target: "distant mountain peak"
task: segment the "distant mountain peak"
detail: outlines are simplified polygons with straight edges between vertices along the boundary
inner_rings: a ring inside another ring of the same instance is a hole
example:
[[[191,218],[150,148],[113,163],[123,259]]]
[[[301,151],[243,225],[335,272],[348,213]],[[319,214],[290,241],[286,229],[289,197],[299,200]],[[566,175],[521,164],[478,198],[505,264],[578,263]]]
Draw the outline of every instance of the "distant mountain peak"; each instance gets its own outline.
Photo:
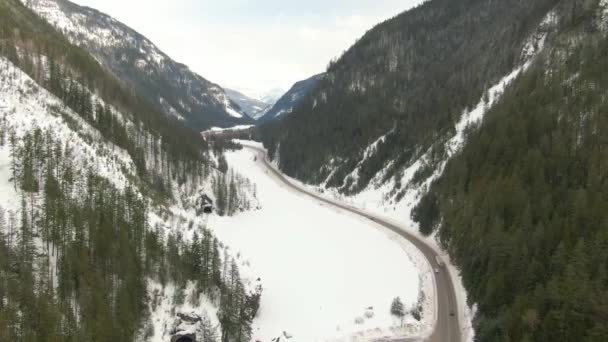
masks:
[[[27,6],[65,35],[73,44],[81,46],[90,52],[100,64],[112,72],[115,76],[149,101],[160,108],[169,116],[173,116],[184,120],[188,126],[198,131],[214,126],[225,127],[252,123],[252,119],[247,116],[240,106],[231,100],[221,87],[209,81],[190,70],[187,66],[173,60],[146,37],[111,17],[92,8],[80,6],[66,0],[20,0]]]
[[[253,98],[239,91],[231,89],[224,88],[226,95],[233,101],[238,104],[243,111],[250,117],[254,119],[257,119],[265,114],[265,113],[273,104],[262,101],[256,98]]]
[[[261,122],[267,122],[281,117],[292,112],[295,107],[304,99],[309,92],[315,88],[319,81],[320,81],[325,77],[325,73],[321,73],[304,80],[297,82],[284,94],[280,97],[277,102],[258,119]]]

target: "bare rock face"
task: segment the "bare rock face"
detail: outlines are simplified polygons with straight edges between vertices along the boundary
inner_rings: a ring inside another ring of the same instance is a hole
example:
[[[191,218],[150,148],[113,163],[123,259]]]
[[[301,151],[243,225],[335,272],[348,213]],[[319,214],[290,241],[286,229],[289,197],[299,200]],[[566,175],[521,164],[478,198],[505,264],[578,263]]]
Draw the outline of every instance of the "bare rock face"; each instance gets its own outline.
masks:
[[[202,319],[198,314],[191,312],[193,313],[178,313],[177,315],[179,319],[183,322],[186,322],[191,324],[195,324],[201,321]]]
[[[184,312],[179,312],[173,324],[173,328],[171,332],[172,337],[170,342],[197,342],[197,333],[201,331],[201,327],[202,319],[199,315],[193,312],[188,313]]]

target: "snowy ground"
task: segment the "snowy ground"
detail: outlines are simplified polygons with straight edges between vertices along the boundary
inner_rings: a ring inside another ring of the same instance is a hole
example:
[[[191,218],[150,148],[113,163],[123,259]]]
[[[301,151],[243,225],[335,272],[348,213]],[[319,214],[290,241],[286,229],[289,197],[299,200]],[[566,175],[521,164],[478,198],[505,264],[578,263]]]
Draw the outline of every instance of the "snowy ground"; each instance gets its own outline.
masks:
[[[536,56],[543,50],[548,32],[556,25],[556,17],[554,12],[549,12],[546,17],[529,39],[522,52],[522,63],[487,91],[476,106],[470,110],[465,110],[460,120],[455,127],[456,134],[445,142],[445,149],[448,155],[420,185],[411,185],[415,174],[430,162],[432,151],[428,151],[409,167],[403,171],[402,177],[398,183],[404,185],[407,191],[401,200],[395,202],[394,195],[394,181],[384,182],[385,171],[380,171],[372,180],[367,188],[353,196],[344,196],[335,189],[327,189],[325,185],[317,186],[307,185],[292,179],[293,183],[314,192],[321,193],[326,197],[372,213],[416,235],[418,226],[411,218],[411,212],[428,189],[434,180],[440,177],[448,160],[458,153],[464,147],[466,130],[472,126],[480,124],[488,111],[501,97],[507,87],[530,67]],[[456,292],[459,310],[458,317],[463,332],[462,341],[473,341],[474,333],[472,326],[472,320],[476,308],[467,306],[467,296],[459,272],[451,263],[448,255],[438,246],[433,236],[424,239],[428,245],[432,246],[447,264]],[[375,151],[375,146],[387,136],[383,135],[363,152],[364,159],[370,157]],[[359,166],[348,176],[356,180],[358,176]],[[388,162],[384,170],[389,170],[392,162]],[[608,9],[608,0],[601,1]]]
[[[241,131],[245,131],[250,129],[254,127],[254,125],[238,125],[231,127],[225,128],[213,127],[208,130],[202,131],[201,134],[205,139],[212,136],[221,135],[225,133],[231,132],[233,133]]]
[[[250,129],[251,128],[255,126],[253,125],[238,125],[236,126],[235,126],[227,128],[213,127],[208,130],[201,132],[204,133],[211,132],[218,133],[228,131],[233,131]]]
[[[39,128],[43,135],[48,131],[52,132],[54,139],[71,147],[73,165],[76,178],[83,178],[89,168],[94,169],[97,174],[108,179],[118,190],[133,184],[130,180],[134,178],[135,168],[130,156],[124,151],[103,138],[100,133],[63,104],[60,100],[41,87],[31,78],[3,57],[0,57],[0,129],[4,144],[0,148],[0,211],[5,219],[6,227],[0,227],[14,246],[17,237],[14,231],[9,230],[9,226],[18,225],[21,208],[21,195],[15,188],[12,180],[9,132],[14,132],[18,142],[27,133]],[[148,335],[141,341],[152,342],[165,342],[169,340],[178,313],[194,313],[209,321],[209,326],[219,331],[215,305],[203,295],[197,296],[192,283],[184,290],[186,299],[183,303],[176,303],[174,296],[176,289],[172,283],[163,288],[153,280],[149,280],[148,287],[150,298],[154,299],[150,304],[150,329],[145,331]],[[180,188],[174,183],[174,193],[179,194],[177,203],[162,211],[158,207],[150,211],[149,223],[154,227],[158,225],[166,229],[166,233],[181,231],[184,239],[189,240],[197,227],[205,225],[205,218],[196,216],[193,200],[201,193],[210,192],[210,182],[198,180],[193,185],[190,180]],[[57,280],[56,257],[51,255],[49,262],[53,275],[52,279]],[[36,236],[33,241],[37,251],[43,251],[45,245],[40,237]],[[126,122],[125,115],[115,112],[118,119]],[[71,119],[69,124],[66,117]],[[57,286],[56,280],[53,285]]]
[[[260,277],[264,288],[259,316],[254,323],[254,340],[267,341],[280,336],[292,336],[291,341],[354,340],[373,337],[417,335],[429,319],[420,323],[407,316],[404,329],[398,329],[399,323],[390,316],[390,305],[393,298],[399,296],[408,309],[415,304],[423,284],[431,283],[427,264],[419,251],[401,239],[383,231],[372,223],[348,213],[329,207],[290,189],[271,176],[249,150],[228,153],[227,158],[230,165],[256,182],[262,210],[245,213],[231,218],[213,218],[209,224],[219,238],[232,247],[233,254],[240,253],[251,261],[250,278]],[[366,310],[372,307],[373,318],[366,318]],[[359,317],[364,323],[356,323]]]

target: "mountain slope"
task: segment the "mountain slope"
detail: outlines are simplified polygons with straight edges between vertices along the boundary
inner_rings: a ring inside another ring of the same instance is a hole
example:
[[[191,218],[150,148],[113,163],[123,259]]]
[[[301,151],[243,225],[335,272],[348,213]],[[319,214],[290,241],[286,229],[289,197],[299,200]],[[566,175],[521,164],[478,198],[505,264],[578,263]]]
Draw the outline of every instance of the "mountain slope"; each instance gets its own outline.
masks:
[[[307,182],[338,188],[344,192],[355,193],[360,191],[392,161],[391,169],[386,172],[385,182],[398,181],[401,172],[415,161],[431,146],[440,139],[446,139],[454,133],[453,127],[467,107],[475,105],[486,89],[510,72],[526,58],[522,52],[529,38],[547,13],[559,1],[549,0],[526,2],[515,0],[498,1],[474,0],[460,1],[432,0],[379,25],[369,31],[337,61],[331,64],[324,79],[285,120],[262,128],[265,144],[284,172]],[[347,175],[354,171],[358,164],[361,171],[354,184],[344,184]],[[373,157],[365,158],[364,151],[380,138],[385,136],[384,141],[375,145]]]
[[[318,74],[308,79],[295,83],[290,90],[277,100],[273,106],[264,112],[262,116],[258,119],[261,124],[284,116],[292,112],[294,108],[300,103],[309,92],[313,90],[320,81],[324,78],[324,74]]]
[[[138,93],[169,115],[186,121],[191,128],[201,131],[210,127],[226,127],[242,124],[250,124],[253,120],[246,116],[235,103],[231,101],[220,86],[212,83],[193,72],[186,66],[174,61],[160,50],[149,40],[127,26],[104,14],[93,9],[76,5],[66,0],[21,0],[28,6],[60,31],[74,44],[84,47],[105,67]]]
[[[227,96],[233,101],[250,117],[256,120],[260,118],[272,105],[257,99],[252,98],[238,91],[230,89],[225,89]]]
[[[413,214],[424,234],[437,233],[442,243],[459,266],[472,303],[477,303],[476,335],[478,341],[603,341],[608,337],[608,247],[608,160],[607,155],[608,105],[604,90],[608,85],[607,61],[608,45],[608,1],[564,1],[556,9],[554,18],[558,26],[548,40],[548,45],[526,74],[513,82],[501,99],[488,112],[478,128],[470,130],[463,150],[448,162],[442,175],[421,200]]]
[[[377,27],[330,67],[327,78],[286,120],[262,127],[266,145],[271,148],[280,167],[336,196],[350,195],[347,200],[386,211],[427,235],[436,236],[460,271],[470,305],[477,309],[473,322],[476,341],[605,341],[608,335],[608,276],[608,206],[607,147],[606,54],[608,50],[608,0],[568,0],[547,2],[487,1],[448,2],[435,0]],[[408,43],[419,46],[415,49],[399,47]]]
[[[239,275],[239,263],[205,226],[204,207],[213,196],[216,208],[226,214],[248,207],[251,189],[222,163],[210,161],[215,158],[196,133],[158,111],[125,87],[87,52],[71,44],[48,24],[16,0],[0,0],[0,341],[131,341],[135,340],[166,341],[183,334],[197,334],[207,341],[247,339],[260,294],[253,283],[246,283]]]
[[[272,104],[276,103],[285,92],[285,89],[279,87],[275,87],[267,90],[256,95],[256,98],[266,103]]]

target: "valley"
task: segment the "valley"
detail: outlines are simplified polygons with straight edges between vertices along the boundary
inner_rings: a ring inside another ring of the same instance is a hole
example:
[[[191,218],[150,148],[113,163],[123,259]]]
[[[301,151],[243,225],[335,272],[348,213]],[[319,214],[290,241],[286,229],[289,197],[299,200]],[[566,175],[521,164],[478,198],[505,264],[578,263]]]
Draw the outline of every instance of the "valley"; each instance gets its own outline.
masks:
[[[453,278],[455,270],[451,269],[442,259],[441,253],[433,241],[418,235],[409,228],[404,226],[397,221],[379,215],[335,200],[329,199],[302,186],[296,181],[289,179],[268,162],[266,155],[266,151],[248,143],[243,143],[246,147],[254,152],[259,160],[263,161],[266,168],[285,184],[297,191],[307,195],[314,199],[357,215],[378,225],[397,235],[387,234],[393,239],[405,239],[412,245],[405,243],[410,249],[410,254],[414,253],[411,248],[418,249],[424,256],[427,268],[421,266],[422,259],[417,260],[419,272],[426,272],[427,276],[419,278],[428,281],[432,279],[427,275],[432,275],[434,290],[430,291],[428,284],[420,287],[426,289],[425,296],[432,295],[434,304],[426,307],[425,314],[434,316],[430,320],[434,323],[434,327],[427,327],[417,334],[407,334],[403,336],[391,336],[390,340],[399,339],[417,340],[422,337],[429,341],[457,341],[470,339],[470,335],[465,328],[461,328],[459,321],[464,317],[460,309],[465,310],[465,305],[463,297],[464,290],[454,288],[454,279],[459,282],[458,278]]]
[[[433,273],[432,267],[414,245],[376,224],[333,205],[302,194],[264,162],[264,156],[259,150],[247,148],[227,155],[227,161],[255,182],[261,208],[250,213],[244,213],[231,218],[215,218],[210,223],[216,234],[236,252],[251,263],[251,278],[261,277],[264,288],[259,315],[254,324],[254,339],[269,340],[281,336],[284,330],[295,341],[361,339],[392,337],[423,337],[432,332],[435,318]],[[426,298],[423,302],[422,318],[419,322],[408,314],[405,318],[403,328],[398,328],[390,314],[390,305],[393,298],[400,297],[408,311],[415,307],[422,292]]]
[[[0,341],[193,342],[605,342],[608,336],[608,61],[608,0],[435,0],[275,3],[177,1],[169,3],[103,0],[0,0]],[[176,61],[186,56],[191,66]]]

